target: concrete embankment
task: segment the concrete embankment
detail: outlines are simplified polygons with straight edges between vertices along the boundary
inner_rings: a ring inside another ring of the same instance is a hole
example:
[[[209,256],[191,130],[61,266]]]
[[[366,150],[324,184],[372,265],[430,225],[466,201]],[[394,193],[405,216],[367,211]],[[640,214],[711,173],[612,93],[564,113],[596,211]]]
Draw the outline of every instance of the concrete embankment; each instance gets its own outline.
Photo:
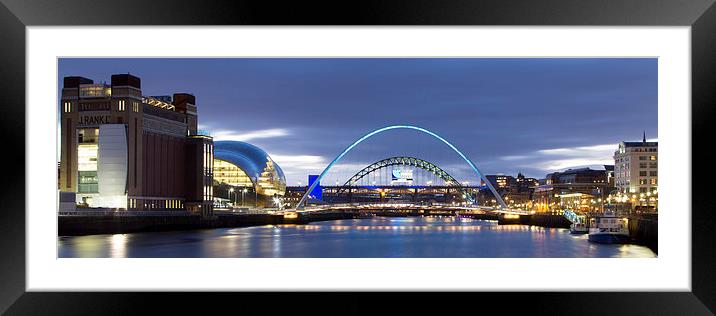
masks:
[[[629,218],[629,228],[630,236],[634,241],[637,244],[643,245],[651,249],[654,253],[658,253],[658,221],[656,218],[636,217]]]
[[[63,236],[127,233],[182,230],[230,227],[240,227],[283,223],[283,216],[279,215],[259,214],[247,214],[243,215],[222,215],[210,217],[192,216],[62,216],[58,217],[58,235]]]
[[[261,214],[226,214],[209,217],[193,216],[58,216],[58,232],[60,236],[128,233],[222,228],[285,224],[304,224],[313,222],[357,218],[361,218],[361,213],[356,211],[342,211],[340,212],[327,212],[305,213],[296,218],[285,218],[281,215]],[[569,228],[570,222],[561,215],[536,214],[528,215],[514,215],[510,216],[489,214],[462,214],[462,216],[485,220],[497,220],[499,225],[530,225],[553,228]],[[634,243],[646,246],[656,253],[658,249],[658,222],[656,218],[633,217],[629,219],[629,231]],[[425,213],[399,211],[369,212],[376,216],[404,217],[413,216],[425,216]]]
[[[553,228],[570,228],[570,223],[567,219],[560,215],[550,215],[534,214],[532,215],[500,215],[497,220],[499,225],[506,225],[513,224],[530,225]]]
[[[658,221],[656,217],[630,217],[628,223],[630,236],[633,243],[645,246],[651,249],[654,253],[658,253]],[[560,215],[543,214],[534,214],[530,215],[518,215],[509,216],[502,215],[498,216],[498,225],[505,225],[516,224],[519,225],[530,225],[553,228],[569,228],[571,223],[564,217]]]
[[[244,227],[251,226],[289,224],[305,224],[311,222],[355,218],[358,213],[350,212],[335,212],[333,213],[309,213],[293,219],[286,218],[282,215],[262,214],[222,214],[209,217],[193,216],[164,216],[160,215],[146,216],[114,216],[110,215],[100,216],[58,216],[58,235],[63,236],[68,236],[104,234],[168,231],[219,228]]]

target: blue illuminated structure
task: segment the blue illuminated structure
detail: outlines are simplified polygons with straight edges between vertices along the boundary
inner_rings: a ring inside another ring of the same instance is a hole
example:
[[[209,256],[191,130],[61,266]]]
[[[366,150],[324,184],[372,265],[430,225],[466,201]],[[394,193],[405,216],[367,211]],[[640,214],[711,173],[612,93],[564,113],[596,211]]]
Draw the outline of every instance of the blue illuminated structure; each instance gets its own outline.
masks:
[[[317,181],[319,177],[319,175],[309,175],[308,178],[308,185],[314,188],[312,191],[310,191],[310,196],[315,199],[322,200],[322,188],[320,184],[320,181]],[[314,187],[313,183],[317,182],[317,185]]]
[[[283,195],[286,185],[285,175],[283,171],[264,150],[254,145],[245,142],[237,141],[216,141],[214,144],[214,158],[220,160],[230,163],[241,169],[250,179],[254,188],[259,188],[258,193],[262,195],[258,178],[265,172],[271,169],[268,165],[269,161],[273,162],[274,173],[264,181],[272,187],[276,188],[281,193],[278,195]]]
[[[312,192],[316,186],[324,176],[333,166],[336,163],[351,150],[361,142],[379,133],[390,130],[397,129],[410,129],[422,132],[432,136],[446,144],[461,157],[465,160],[472,169],[487,185],[499,203],[502,209],[507,209],[507,206],[499,194],[488,180],[483,175],[473,163],[460,151],[456,147],[446,140],[438,135],[426,129],[420,127],[408,125],[394,125],[381,128],[365,135],[353,143],[334,159],[323,171],[312,185],[311,184],[301,199],[296,205],[297,209],[302,209],[305,205],[306,200],[310,192]]]

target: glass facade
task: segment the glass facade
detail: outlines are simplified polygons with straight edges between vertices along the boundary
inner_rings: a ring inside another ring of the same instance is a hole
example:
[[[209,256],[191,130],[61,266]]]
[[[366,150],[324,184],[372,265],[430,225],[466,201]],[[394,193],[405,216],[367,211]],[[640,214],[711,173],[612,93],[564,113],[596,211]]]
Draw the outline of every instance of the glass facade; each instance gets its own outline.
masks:
[[[278,171],[275,164],[270,157],[266,157],[267,159],[266,166],[263,171],[258,178],[258,182],[257,189],[258,193],[267,196],[284,195],[286,186],[285,181],[281,176]]]
[[[215,143],[215,154],[213,170],[214,174],[214,179],[218,182],[234,186],[245,187],[255,187],[257,194],[271,197],[275,195],[284,196],[286,189],[286,184],[285,177],[281,169],[265,151],[253,145],[244,142],[234,141],[220,141]]]
[[[99,130],[96,128],[86,128],[84,129],[78,129],[78,144],[77,148],[78,166],[78,193],[98,193],[98,178],[97,174],[98,154],[98,142]]]
[[[98,148],[97,144],[79,144],[78,149],[78,193],[98,193],[97,166],[97,156]]]
[[[97,171],[78,171],[79,175],[78,177],[79,181],[78,186],[78,193],[98,193],[98,184]]]
[[[247,187],[253,187],[253,182],[249,177],[242,169],[235,165],[231,163],[218,159],[214,159],[214,178],[217,182],[228,184],[232,186]]]
[[[111,97],[111,88],[104,84],[83,84],[79,86],[79,94],[81,98],[96,98]]]

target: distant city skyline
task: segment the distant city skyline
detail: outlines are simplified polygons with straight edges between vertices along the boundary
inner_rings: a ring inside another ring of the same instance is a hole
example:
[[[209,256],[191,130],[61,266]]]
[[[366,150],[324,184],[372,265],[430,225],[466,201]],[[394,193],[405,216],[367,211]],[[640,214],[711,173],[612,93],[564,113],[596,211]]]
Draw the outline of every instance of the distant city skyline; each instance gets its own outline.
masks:
[[[199,128],[210,132],[215,140],[237,140],[249,142],[267,151],[284,171],[289,185],[306,184],[307,174],[317,174],[348,145],[368,132],[388,125],[407,124],[426,128],[442,136],[460,149],[486,174],[523,174],[528,177],[543,178],[547,173],[581,167],[601,168],[605,164],[613,164],[612,156],[619,141],[639,141],[644,130],[649,140],[657,140],[657,58],[605,58],[593,59],[571,58],[513,59],[465,58],[367,58],[239,58],[235,59],[93,58],[61,58],[58,63],[59,79],[66,76],[84,76],[97,82],[108,81],[113,73],[131,73],[142,78],[142,92],[149,96],[186,92],[196,95],[199,117]],[[363,143],[323,179],[327,182],[343,181],[364,166],[384,158],[401,155],[414,156],[433,162],[461,181],[479,181],[466,164],[443,144],[415,131],[391,131]]]

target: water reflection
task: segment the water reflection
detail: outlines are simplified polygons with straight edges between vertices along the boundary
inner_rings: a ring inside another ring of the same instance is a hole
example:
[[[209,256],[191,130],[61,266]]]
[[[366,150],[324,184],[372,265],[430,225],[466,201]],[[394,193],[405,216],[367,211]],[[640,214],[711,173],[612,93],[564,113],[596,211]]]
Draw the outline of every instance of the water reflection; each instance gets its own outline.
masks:
[[[656,257],[647,247],[632,245],[604,245],[589,243],[586,235],[572,235],[565,229],[518,225],[499,225],[494,221],[488,221],[448,217],[424,217],[396,218],[379,217],[370,219],[358,219],[318,222],[305,225],[270,225],[253,227],[170,232],[62,237],[58,240],[59,257],[276,257],[354,257],[388,258],[401,257],[496,257],[501,258],[560,257]]]
[[[116,234],[111,236],[110,243],[110,257],[115,258],[123,258],[127,256],[126,251],[126,247],[128,236],[125,234]]]

